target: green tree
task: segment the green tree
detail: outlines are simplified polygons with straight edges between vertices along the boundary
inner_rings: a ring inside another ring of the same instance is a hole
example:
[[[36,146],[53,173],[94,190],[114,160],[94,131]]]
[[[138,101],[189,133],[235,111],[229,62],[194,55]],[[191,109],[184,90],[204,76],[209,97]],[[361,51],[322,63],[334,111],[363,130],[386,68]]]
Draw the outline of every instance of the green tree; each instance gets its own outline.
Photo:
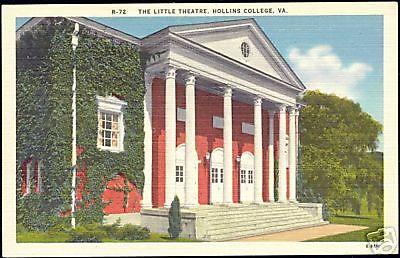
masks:
[[[308,91],[303,98],[307,105],[301,110],[300,114],[301,169],[303,183],[301,197],[306,199],[319,198],[325,201],[331,211],[351,209],[359,214],[361,198],[369,192],[382,196],[383,192],[379,190],[382,184],[382,174],[383,169],[379,170],[379,163],[371,154],[377,147],[377,138],[382,132],[382,126],[368,114],[363,112],[359,104],[348,99],[322,93],[318,91]]]
[[[169,226],[168,231],[171,238],[177,238],[181,232],[182,231],[181,220],[180,202],[178,197],[176,196],[175,195],[173,202],[172,200],[171,206],[169,210],[169,217],[168,215],[169,221]]]

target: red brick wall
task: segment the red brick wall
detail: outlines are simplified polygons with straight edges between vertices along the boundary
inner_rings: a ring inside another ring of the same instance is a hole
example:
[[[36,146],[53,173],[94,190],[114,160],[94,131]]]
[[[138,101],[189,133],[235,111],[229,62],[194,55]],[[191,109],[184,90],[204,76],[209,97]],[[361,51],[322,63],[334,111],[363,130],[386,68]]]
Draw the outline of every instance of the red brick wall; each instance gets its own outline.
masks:
[[[211,94],[196,88],[196,148],[198,157],[200,161],[198,172],[199,191],[198,195],[200,204],[208,204],[210,195],[209,190],[209,165],[205,158],[207,152],[212,152],[215,148],[219,147],[223,148],[223,130],[212,127],[212,117],[215,116],[223,117],[223,97]],[[165,199],[165,111],[165,81],[157,78],[153,82],[152,98],[153,148],[153,205],[156,207],[163,207]],[[253,123],[254,106],[236,101],[232,101],[233,143],[233,183],[233,202],[239,202],[239,169],[236,161],[236,157],[246,151],[254,153],[253,136],[241,133],[241,122]],[[263,124],[263,154],[264,158],[263,163],[263,197],[266,202],[268,199],[268,137],[269,132],[268,123],[268,112],[264,109],[262,114]],[[184,85],[176,85],[176,105],[181,108],[185,108],[185,90]],[[176,146],[185,142],[185,123],[177,121],[176,128]]]

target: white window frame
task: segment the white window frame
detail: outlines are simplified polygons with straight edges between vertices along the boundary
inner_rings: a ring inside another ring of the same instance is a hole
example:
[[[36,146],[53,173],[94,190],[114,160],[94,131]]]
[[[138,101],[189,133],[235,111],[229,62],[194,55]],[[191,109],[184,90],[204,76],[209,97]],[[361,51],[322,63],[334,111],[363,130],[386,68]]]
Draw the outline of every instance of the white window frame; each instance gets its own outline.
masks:
[[[31,183],[32,179],[34,176],[34,170],[35,166],[33,160],[32,160],[28,162],[26,166],[26,195],[31,193]]]
[[[37,184],[38,192],[42,192],[43,187],[42,182],[42,177],[41,170],[43,166],[43,162],[40,160],[38,161],[37,174]]]
[[[97,132],[100,130],[99,121],[101,112],[116,115],[118,115],[118,120],[119,138],[118,142],[117,147],[112,147],[104,146],[100,144],[98,139],[99,133],[97,133],[97,140],[96,138],[97,143],[97,147],[102,150],[113,152],[124,152],[124,127],[123,110],[127,103],[113,96],[101,97],[103,96],[97,96],[98,112],[98,118],[97,122],[98,125]]]

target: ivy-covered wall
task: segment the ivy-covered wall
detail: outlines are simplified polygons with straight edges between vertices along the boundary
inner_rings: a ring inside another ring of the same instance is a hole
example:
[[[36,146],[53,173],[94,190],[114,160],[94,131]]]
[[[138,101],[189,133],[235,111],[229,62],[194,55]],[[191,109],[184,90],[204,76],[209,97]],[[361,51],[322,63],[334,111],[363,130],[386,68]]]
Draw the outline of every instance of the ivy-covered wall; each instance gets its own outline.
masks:
[[[34,208],[48,223],[36,223],[35,229],[46,229],[59,214],[69,210],[71,201],[70,196],[72,175],[71,171],[72,99],[72,79],[73,53],[71,45],[71,34],[74,29],[74,24],[64,18],[47,19],[47,23],[35,27],[33,31],[25,32],[17,43],[17,201],[17,222],[34,224],[28,213]],[[78,169],[85,170],[85,180],[80,207],[77,213],[77,224],[102,221],[104,204],[101,196],[105,189],[108,181],[122,172],[141,192],[144,182],[143,165],[144,161],[143,138],[143,102],[145,90],[143,79],[143,71],[138,50],[135,45],[119,42],[81,26],[79,34],[79,44],[76,50],[77,86],[77,144],[85,150],[78,156]],[[124,110],[124,152],[118,153],[99,150],[97,146],[97,110],[96,95],[103,96],[113,95],[128,103]],[[43,193],[23,197],[21,189],[22,162],[30,156],[43,162],[41,173],[43,180]]]

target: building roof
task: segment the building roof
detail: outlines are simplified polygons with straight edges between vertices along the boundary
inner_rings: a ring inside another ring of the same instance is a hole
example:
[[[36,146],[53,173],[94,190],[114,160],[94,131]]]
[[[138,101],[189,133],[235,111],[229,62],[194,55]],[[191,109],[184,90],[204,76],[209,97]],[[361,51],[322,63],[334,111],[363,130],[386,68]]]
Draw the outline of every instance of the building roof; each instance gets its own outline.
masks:
[[[62,17],[73,22],[75,22],[97,31],[104,34],[115,38],[121,40],[132,43],[136,45],[140,45],[142,41],[138,38],[126,33],[108,26],[102,24],[85,17]],[[17,31],[16,39],[18,40],[23,33],[30,30],[37,25],[49,18],[43,17],[37,18],[32,18],[20,27]]]
[[[253,18],[239,19],[224,21],[193,24],[177,25],[169,26],[153,33],[141,39],[138,38],[126,33],[84,17],[64,17],[72,22],[76,22],[114,38],[132,43],[139,46],[143,46],[145,42],[154,38],[163,36],[170,33],[174,34],[193,42],[188,36],[192,33],[207,32],[212,32],[218,29],[231,28],[242,26],[248,26],[255,37],[262,42],[263,47],[272,55],[278,67],[289,79],[292,85],[300,90],[304,90],[307,89],[279,52],[257,23]],[[17,30],[17,40],[19,39],[20,35],[48,18],[43,17],[41,18],[32,18]],[[235,61],[240,64],[246,65],[237,60]],[[222,57],[223,53],[217,53]],[[201,46],[206,49],[208,47]]]

